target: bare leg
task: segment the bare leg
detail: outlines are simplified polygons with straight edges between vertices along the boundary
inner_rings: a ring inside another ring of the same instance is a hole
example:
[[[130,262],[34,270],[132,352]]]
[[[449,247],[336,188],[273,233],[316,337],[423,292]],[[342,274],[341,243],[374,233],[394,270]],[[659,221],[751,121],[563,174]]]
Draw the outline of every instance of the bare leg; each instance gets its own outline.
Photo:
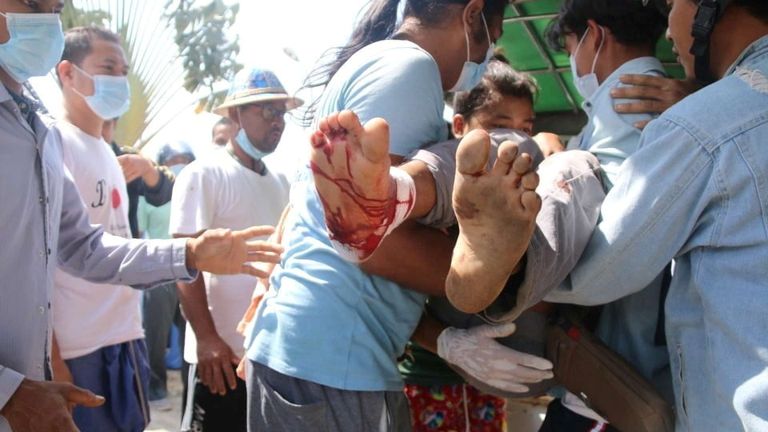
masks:
[[[490,139],[486,131],[476,130],[471,132],[461,141],[457,153],[457,170],[453,194],[453,204],[460,227],[460,234],[454,249],[450,271],[446,281],[446,291],[448,298],[457,309],[467,313],[476,313],[484,309],[499,295],[511,273],[515,270],[527,248],[535,226],[535,218],[541,206],[541,201],[535,190],[538,184],[538,177],[532,170],[531,158],[526,154],[519,155],[517,144],[507,141],[499,146],[497,160],[490,171],[486,171],[490,149]]]
[[[388,124],[382,119],[373,119],[363,126],[352,111],[342,111],[320,121],[318,130],[312,136],[312,169],[317,190],[325,211],[325,219],[332,245],[348,261],[363,261],[373,253],[387,234],[406,218],[413,206],[415,195],[413,181],[401,171],[390,169]]]

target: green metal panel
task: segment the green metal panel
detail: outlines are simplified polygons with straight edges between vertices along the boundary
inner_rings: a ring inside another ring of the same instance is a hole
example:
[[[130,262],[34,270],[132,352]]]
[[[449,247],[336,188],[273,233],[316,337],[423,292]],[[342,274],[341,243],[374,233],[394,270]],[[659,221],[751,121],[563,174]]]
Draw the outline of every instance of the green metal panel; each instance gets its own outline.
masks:
[[[541,90],[536,103],[536,111],[541,113],[552,112],[575,112],[579,110],[582,100],[573,86],[567,53],[552,50],[547,44],[544,35],[546,28],[560,8],[561,0],[536,0],[532,1],[511,3],[505,15],[504,33],[498,43],[513,66],[518,70],[530,73],[536,78]],[[682,67],[674,63],[675,57],[668,42],[662,38],[659,42],[657,55],[665,65],[670,76],[683,77]]]

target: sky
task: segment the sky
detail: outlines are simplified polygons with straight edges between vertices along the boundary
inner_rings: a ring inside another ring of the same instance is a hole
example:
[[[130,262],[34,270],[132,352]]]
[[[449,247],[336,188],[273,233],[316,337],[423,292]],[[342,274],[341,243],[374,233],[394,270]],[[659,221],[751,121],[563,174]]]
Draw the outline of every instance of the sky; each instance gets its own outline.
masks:
[[[240,50],[239,63],[246,65],[256,65],[273,70],[290,93],[294,93],[300,87],[304,78],[311,70],[323,53],[329,49],[346,43],[361,11],[367,4],[367,0],[297,0],[285,1],[245,0],[240,2],[240,12],[232,31],[240,37]],[[281,143],[272,159],[290,171],[300,161],[299,156],[308,154],[308,131],[303,130],[289,119]],[[286,49],[294,53],[297,61],[285,54]]]
[[[367,0],[293,0],[289,1],[243,0],[240,4],[240,9],[237,20],[231,30],[231,35],[239,37],[240,47],[239,62],[244,65],[254,65],[273,70],[291,94],[297,91],[307,73],[311,71],[322,54],[331,48],[343,45],[348,39],[361,10],[367,5]],[[210,146],[211,127],[219,117],[207,113],[197,114],[191,108],[181,114],[150,142],[142,151],[152,158],[159,147],[170,140],[181,139],[190,143],[199,157],[214,147]],[[288,118],[282,141],[272,159],[287,170],[292,170],[299,161],[298,155],[309,154],[300,150],[304,146],[308,146],[308,131],[303,130]],[[60,115],[60,93],[53,77],[49,76],[30,80],[53,115]],[[159,15],[158,9],[146,8],[144,13]],[[153,16],[146,19],[147,25],[157,19]],[[293,59],[287,55],[286,51],[293,53]],[[202,3],[209,0],[198,0]]]

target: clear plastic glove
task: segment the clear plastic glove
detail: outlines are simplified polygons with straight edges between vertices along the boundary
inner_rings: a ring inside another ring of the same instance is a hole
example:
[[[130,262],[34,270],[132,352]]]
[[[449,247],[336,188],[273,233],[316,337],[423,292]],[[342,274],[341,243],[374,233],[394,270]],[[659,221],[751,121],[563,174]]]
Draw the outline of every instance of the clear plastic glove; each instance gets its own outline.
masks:
[[[524,384],[537,383],[552,377],[552,363],[545,359],[511,349],[500,344],[494,339],[508,336],[514,333],[516,327],[514,323],[495,326],[484,325],[465,330],[449,327],[442,331],[437,340],[438,350],[438,355],[449,363],[459,367],[470,375],[490,386],[503,390],[516,393],[524,393],[530,389]]]

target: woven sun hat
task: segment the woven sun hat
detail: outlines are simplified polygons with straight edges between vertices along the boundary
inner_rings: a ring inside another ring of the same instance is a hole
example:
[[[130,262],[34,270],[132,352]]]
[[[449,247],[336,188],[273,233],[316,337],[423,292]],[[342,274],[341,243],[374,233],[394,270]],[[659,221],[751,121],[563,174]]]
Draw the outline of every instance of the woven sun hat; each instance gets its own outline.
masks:
[[[277,77],[272,71],[256,67],[244,69],[237,74],[223,103],[213,110],[214,113],[222,116],[227,116],[228,108],[233,107],[262,102],[281,101],[285,101],[287,111],[294,109],[304,104],[302,100],[288,94],[282,84]]]

